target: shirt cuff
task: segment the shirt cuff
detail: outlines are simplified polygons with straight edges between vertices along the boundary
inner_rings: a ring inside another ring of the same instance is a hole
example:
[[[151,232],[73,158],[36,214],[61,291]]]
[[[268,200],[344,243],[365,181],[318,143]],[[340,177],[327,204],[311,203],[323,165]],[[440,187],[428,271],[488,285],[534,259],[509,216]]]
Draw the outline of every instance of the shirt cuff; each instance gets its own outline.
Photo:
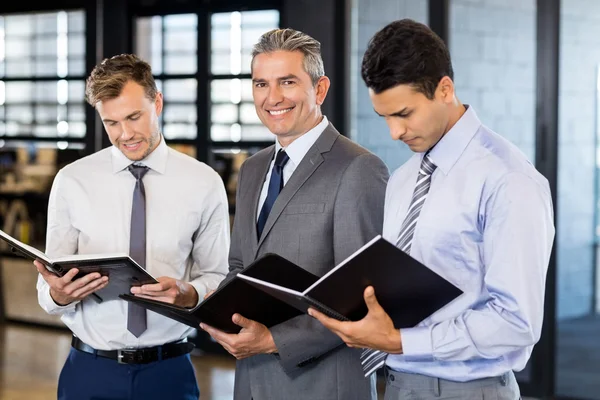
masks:
[[[192,282],[188,282],[196,291],[198,295],[198,300],[195,306],[194,307],[201,303],[204,299],[204,297],[208,292],[206,287],[204,283],[198,282],[190,281]]]
[[[419,327],[403,329],[400,330],[403,354],[406,361],[434,361],[432,343],[431,326],[426,326],[424,327]]]
[[[80,301],[75,301],[66,305],[62,306],[57,304],[54,300],[50,294],[50,286],[43,292],[44,302],[46,305],[46,310],[48,314],[55,315],[61,315],[72,312],[75,312],[76,306]]]

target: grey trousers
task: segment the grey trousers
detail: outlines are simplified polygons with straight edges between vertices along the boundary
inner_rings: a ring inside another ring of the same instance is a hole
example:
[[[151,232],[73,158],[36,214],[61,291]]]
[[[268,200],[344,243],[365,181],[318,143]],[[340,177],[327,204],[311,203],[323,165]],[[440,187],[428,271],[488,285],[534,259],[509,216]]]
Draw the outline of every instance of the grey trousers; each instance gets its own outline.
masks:
[[[468,382],[456,382],[414,374],[403,373],[394,371],[385,367],[386,387],[384,400],[445,400],[449,399],[464,400],[520,400],[520,391],[514,375],[512,371],[499,377],[486,378]]]

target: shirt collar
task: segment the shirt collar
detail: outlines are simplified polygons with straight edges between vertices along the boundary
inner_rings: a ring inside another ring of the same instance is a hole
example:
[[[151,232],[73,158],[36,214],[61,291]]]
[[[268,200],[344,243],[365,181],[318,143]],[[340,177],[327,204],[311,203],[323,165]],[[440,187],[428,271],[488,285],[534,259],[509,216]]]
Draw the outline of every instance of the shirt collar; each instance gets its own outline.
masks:
[[[168,148],[161,134],[159,145],[145,158],[139,161],[134,162],[129,159],[114,145],[111,150],[112,156],[112,167],[113,173],[117,173],[123,170],[132,164],[142,164],[159,173],[164,174],[166,170],[166,166],[168,157]]]
[[[295,140],[286,147],[285,150],[291,161],[297,166],[298,166],[306,154],[329,124],[327,117],[323,115],[323,119],[313,128]],[[276,142],[275,155],[282,147],[277,139]]]
[[[429,152],[430,160],[446,175],[447,175],[462,153],[482,124],[472,107],[465,104],[466,110],[459,120],[452,127]]]

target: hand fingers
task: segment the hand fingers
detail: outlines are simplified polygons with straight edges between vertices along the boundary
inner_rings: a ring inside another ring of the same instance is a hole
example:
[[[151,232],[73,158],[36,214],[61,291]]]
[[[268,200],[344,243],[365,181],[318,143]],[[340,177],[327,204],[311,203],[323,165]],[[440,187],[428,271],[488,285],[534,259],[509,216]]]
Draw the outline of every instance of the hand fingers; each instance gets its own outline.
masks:
[[[138,288],[141,292],[149,293],[150,292],[159,292],[166,291],[169,287],[164,283],[155,283],[157,284],[152,284],[144,285]]]
[[[100,285],[109,281],[107,276],[102,277],[96,273],[92,273],[94,274],[89,274],[81,278],[71,281],[67,284],[63,286],[61,291],[66,294],[72,297],[76,297],[76,293],[82,293],[86,291],[91,288],[95,288]]]
[[[339,330],[340,326],[343,322],[337,320],[332,318],[328,317],[322,313],[313,308],[309,308],[308,313],[326,327],[331,330]]]
[[[201,323],[200,325],[201,329],[205,330],[214,339],[218,341],[222,345],[226,344],[231,345],[233,337],[238,336],[233,334],[229,334],[208,325]]]
[[[37,270],[42,276],[45,280],[47,280],[46,278],[56,277],[52,272],[48,271],[48,269],[41,263],[37,261],[34,261],[34,264]]]
[[[365,289],[364,294],[364,299],[369,311],[372,311],[377,310],[382,307],[378,303],[373,286],[369,286]]]
[[[143,298],[155,301],[158,301],[171,304],[174,304],[175,300],[173,297],[157,296],[148,295],[144,294],[135,294],[135,297]]]
[[[236,313],[232,317],[232,321],[237,325],[242,327],[243,328],[251,328],[255,321],[246,318],[241,315]]]
[[[102,289],[108,285],[108,279],[104,280],[102,279],[98,279],[93,281],[87,285],[73,292],[72,296],[79,299],[83,299],[92,293]]]
[[[215,290],[213,290],[209,291],[206,295],[205,293],[204,300],[205,300],[215,292]]]

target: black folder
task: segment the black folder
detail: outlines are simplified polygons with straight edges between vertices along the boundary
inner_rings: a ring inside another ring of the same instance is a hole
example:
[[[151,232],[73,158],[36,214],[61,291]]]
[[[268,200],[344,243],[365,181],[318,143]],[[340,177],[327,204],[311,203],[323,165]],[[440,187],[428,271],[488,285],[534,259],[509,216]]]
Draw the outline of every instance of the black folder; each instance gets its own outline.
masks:
[[[241,329],[230,321],[235,312],[270,327],[306,312],[312,307],[336,319],[356,321],[361,319],[368,313],[363,294],[366,287],[372,285],[379,302],[390,316],[397,328],[413,327],[462,294],[461,290],[424,265],[381,237],[377,236],[321,278],[314,275],[276,254],[265,254],[235,276],[208,298],[192,309],[186,309],[160,302],[126,295],[120,297],[163,315],[195,327],[202,322],[228,332],[237,332]]]
[[[0,239],[7,242],[12,252],[32,261],[36,260],[45,265],[48,270],[58,276],[64,276],[70,269],[77,268],[78,272],[74,279],[79,278],[93,272],[97,272],[104,276],[108,276],[109,282],[107,286],[93,293],[91,297],[98,302],[113,300],[118,300],[120,295],[130,292],[131,286],[140,286],[146,284],[159,283],[156,279],[126,254],[102,254],[74,255],[51,259],[44,253],[33,247],[23,243],[4,232],[0,229]]]

